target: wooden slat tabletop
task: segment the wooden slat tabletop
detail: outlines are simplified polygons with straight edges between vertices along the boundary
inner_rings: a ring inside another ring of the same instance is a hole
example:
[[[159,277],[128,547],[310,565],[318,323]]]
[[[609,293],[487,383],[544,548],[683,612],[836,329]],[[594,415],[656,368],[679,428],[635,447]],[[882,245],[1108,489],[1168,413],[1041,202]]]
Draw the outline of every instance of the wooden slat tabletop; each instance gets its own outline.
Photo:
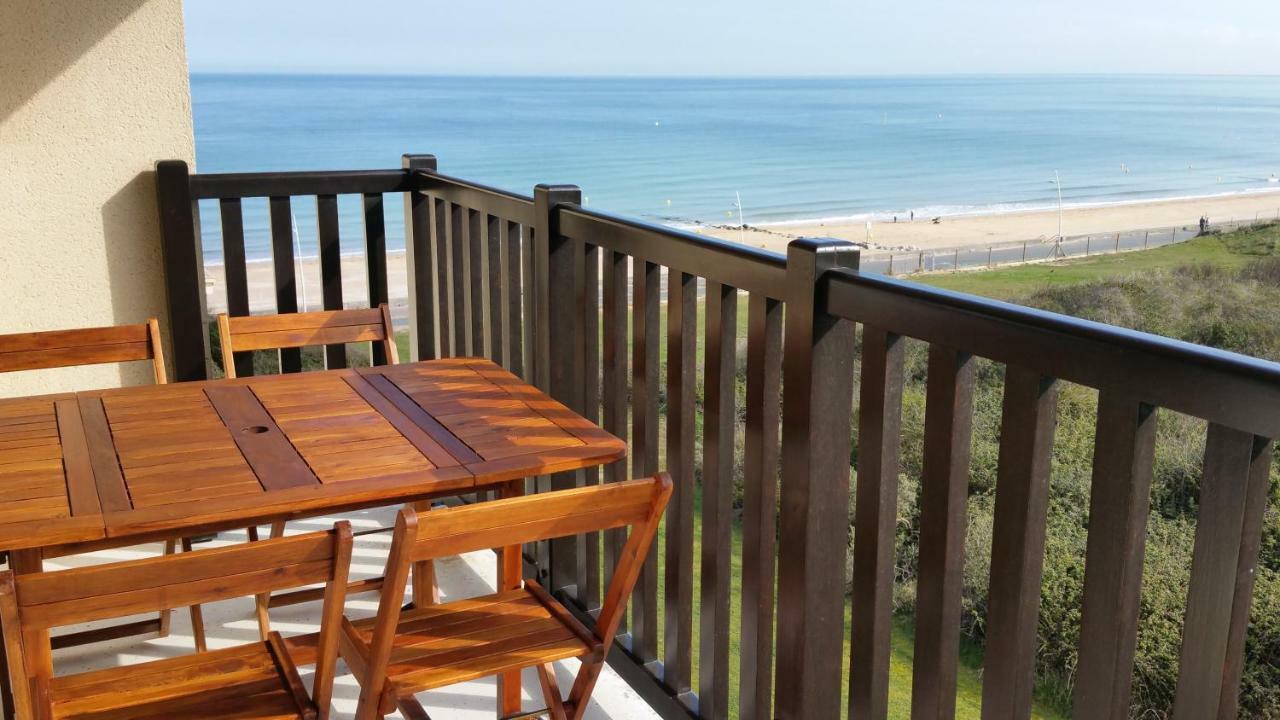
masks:
[[[625,455],[625,444],[488,360],[459,358],[382,367],[129,388],[0,401],[0,549],[123,543],[152,537],[214,530],[465,492],[528,476],[575,469],[610,462]]]

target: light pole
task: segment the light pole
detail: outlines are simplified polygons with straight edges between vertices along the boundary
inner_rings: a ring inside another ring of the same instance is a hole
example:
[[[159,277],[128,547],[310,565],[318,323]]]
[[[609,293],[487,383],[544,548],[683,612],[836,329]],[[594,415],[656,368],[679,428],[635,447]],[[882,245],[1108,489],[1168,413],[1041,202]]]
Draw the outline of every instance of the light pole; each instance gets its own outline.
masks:
[[[1058,202],[1058,231],[1057,236],[1060,242],[1062,238],[1062,227],[1063,205],[1060,178],[1058,170],[1055,170],[1055,183],[1057,188]]]

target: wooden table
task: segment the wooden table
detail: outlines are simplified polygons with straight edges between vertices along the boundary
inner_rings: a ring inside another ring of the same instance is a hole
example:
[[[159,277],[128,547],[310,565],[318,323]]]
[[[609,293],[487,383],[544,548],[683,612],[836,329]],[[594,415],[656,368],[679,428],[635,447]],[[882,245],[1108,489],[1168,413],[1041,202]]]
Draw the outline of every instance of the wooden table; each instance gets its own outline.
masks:
[[[0,400],[0,549],[8,550],[15,572],[39,572],[44,557],[338,512],[494,489],[505,495],[522,493],[524,478],[607,463],[624,457],[626,444],[488,360],[457,358],[380,367],[142,387]],[[519,586],[519,547],[501,552],[499,583],[504,587]],[[501,713],[519,700],[519,684],[504,683]]]

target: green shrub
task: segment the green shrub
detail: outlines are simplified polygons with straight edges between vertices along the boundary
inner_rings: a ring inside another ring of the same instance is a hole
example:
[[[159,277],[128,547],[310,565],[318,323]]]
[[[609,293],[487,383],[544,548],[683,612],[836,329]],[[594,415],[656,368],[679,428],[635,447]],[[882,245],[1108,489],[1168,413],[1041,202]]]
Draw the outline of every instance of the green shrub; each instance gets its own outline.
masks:
[[[1261,257],[1237,272],[1206,264],[1184,267],[1165,273],[1045,288],[1022,299],[1022,304],[1280,361],[1280,257],[1280,225],[1267,230],[1222,235],[1233,252]],[[1159,413],[1133,686],[1131,716],[1147,718],[1167,718],[1176,684],[1207,423],[1163,409]],[[1065,383],[1060,388],[1051,475],[1048,521],[1038,629],[1037,668],[1041,696],[1066,709],[1077,660],[1097,403],[1096,391]],[[980,644],[984,638],[1000,433],[1003,367],[977,359],[962,602],[962,633]],[[1280,510],[1280,471],[1273,465],[1270,510],[1266,516],[1240,695],[1241,717],[1280,718]],[[914,609],[920,521],[918,500],[926,406],[927,347],[914,341],[906,347],[896,559],[895,610],[908,617]]]

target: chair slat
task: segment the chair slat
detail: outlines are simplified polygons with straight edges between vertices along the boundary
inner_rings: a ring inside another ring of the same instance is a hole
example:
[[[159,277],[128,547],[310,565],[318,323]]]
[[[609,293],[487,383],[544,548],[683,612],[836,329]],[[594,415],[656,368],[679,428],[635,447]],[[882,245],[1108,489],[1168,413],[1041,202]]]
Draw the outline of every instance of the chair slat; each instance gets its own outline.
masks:
[[[1031,371],[1010,365],[1006,370],[994,520],[982,705],[984,718],[1028,717],[1031,711],[1037,623],[1044,550],[1050,462],[1056,409],[1057,382]]]
[[[234,351],[243,351],[282,348],[291,348],[352,342],[380,341],[385,338],[386,334],[380,321],[375,325],[356,325],[341,327],[308,328],[232,335],[232,347]]]
[[[1113,390],[1103,390],[1099,397],[1089,515],[1078,670],[1073,696],[1073,715],[1083,720],[1122,720],[1128,716],[1138,618],[1147,519],[1150,503],[1156,423],[1155,409]]]
[[[253,543],[215,551],[176,554],[117,564],[17,577],[17,595],[24,627],[50,628],[220,600],[331,580],[333,573],[334,534],[314,533],[299,537],[307,539],[290,545],[294,558],[267,543]]]
[[[371,308],[357,308],[342,310],[331,310],[296,313],[286,315],[272,314],[229,318],[229,328],[234,335],[303,329],[337,328],[354,326],[381,324],[381,314],[376,306]]]
[[[861,393],[858,414],[858,439],[851,640],[851,666],[849,684],[849,714],[854,717],[884,717],[887,712],[894,555],[894,533],[896,524],[904,346],[903,338],[865,324],[862,337]]]
[[[966,515],[969,478],[975,362],[966,354],[933,344],[929,349],[923,465],[920,492],[920,541],[915,620],[915,648],[913,664],[912,711],[914,717],[943,718],[954,716],[955,711]]]

